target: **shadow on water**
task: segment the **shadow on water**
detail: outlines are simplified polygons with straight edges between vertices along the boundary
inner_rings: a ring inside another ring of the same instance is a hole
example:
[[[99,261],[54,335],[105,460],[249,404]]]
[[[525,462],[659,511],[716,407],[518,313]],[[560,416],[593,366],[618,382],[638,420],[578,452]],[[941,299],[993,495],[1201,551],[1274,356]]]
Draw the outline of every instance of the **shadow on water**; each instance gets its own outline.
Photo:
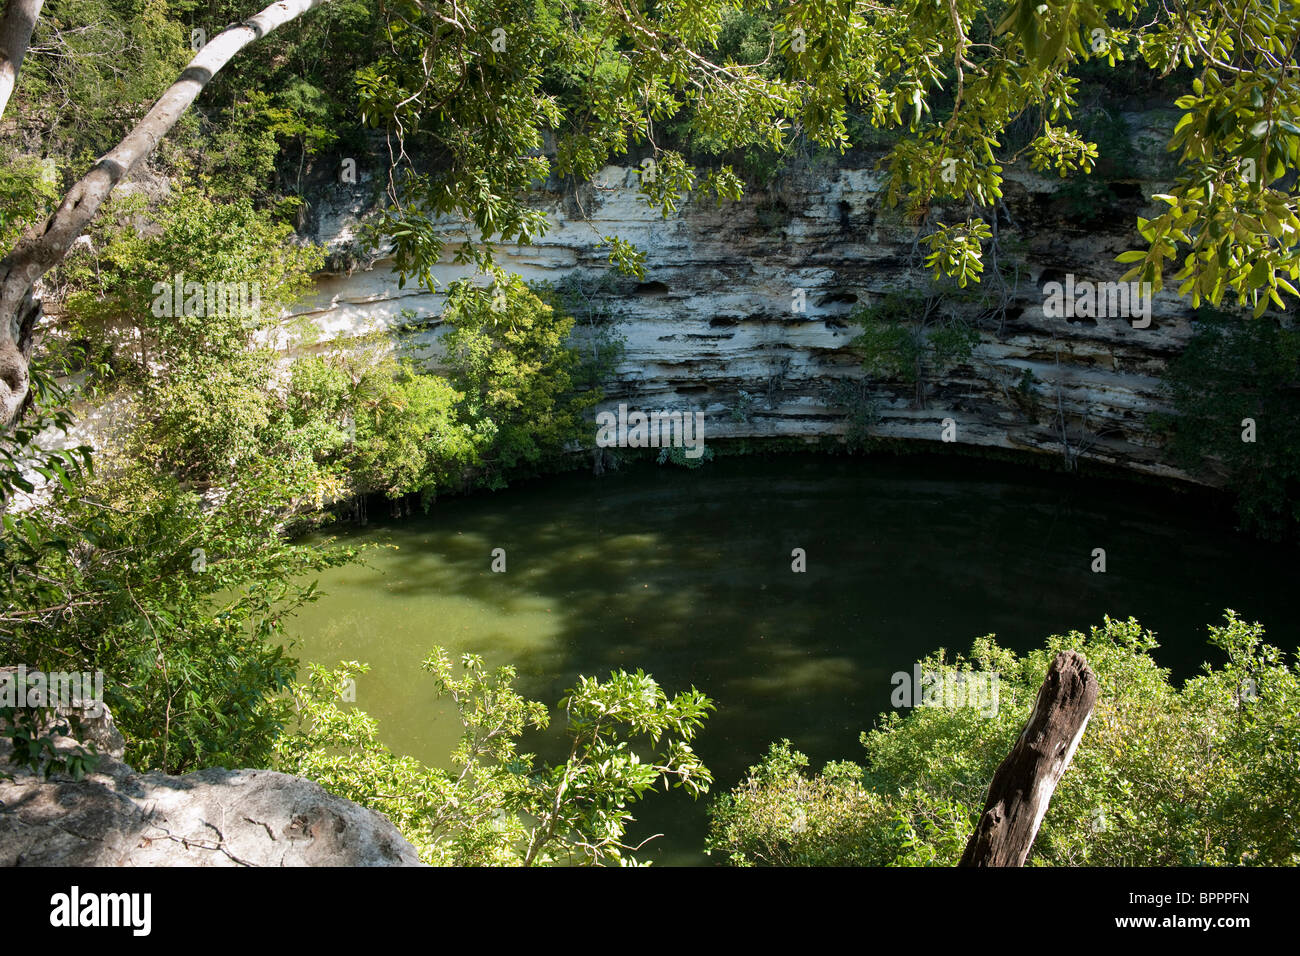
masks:
[[[1272,642],[1294,649],[1296,627],[1284,612],[1296,565],[1295,551],[1266,547],[1232,533],[1229,524],[1168,489],[1078,479],[980,460],[921,456],[899,459],[731,458],[695,472],[646,466],[602,477],[562,475],[495,494],[440,502],[424,517],[348,532],[346,538],[396,545],[370,553],[367,567],[338,568],[321,576],[325,596],[297,618],[295,650],[303,660],[362,659],[373,669],[358,681],[358,704],[378,718],[388,745],[436,764],[446,760],[458,728],[418,665],[435,643],[519,667],[521,691],[553,704],[581,675],[642,667],[671,692],[696,685],[718,704],[696,747],[716,776],[715,792],[732,787],[774,740],[787,736],[818,765],[828,759],[859,757],[858,733],[890,706],[890,675],[940,647],[966,652],[976,637],[989,633],[1019,652],[1041,645],[1047,635],[1100,623],[1104,614],[1137,618],[1161,636],[1160,662],[1184,679],[1219,654],[1205,642],[1207,625],[1219,622],[1226,606],[1265,624]],[[632,843],[656,831],[665,833],[641,854],[660,863],[702,863],[705,805],[676,792],[638,805]],[[559,742],[551,732],[528,744],[549,757]],[[506,549],[507,572],[490,572],[493,548]],[[807,573],[791,572],[793,548],[807,552]],[[1106,549],[1106,574],[1091,572],[1094,548]]]

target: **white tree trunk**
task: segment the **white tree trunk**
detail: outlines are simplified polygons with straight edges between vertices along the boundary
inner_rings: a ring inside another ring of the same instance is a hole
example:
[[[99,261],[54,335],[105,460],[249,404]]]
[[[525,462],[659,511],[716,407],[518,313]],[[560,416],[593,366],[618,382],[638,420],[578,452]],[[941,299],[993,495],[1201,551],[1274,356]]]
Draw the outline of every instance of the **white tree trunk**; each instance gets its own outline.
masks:
[[[2,116],[16,84],[19,72],[44,0],[8,0],[3,17],[0,21],[0,116]]]

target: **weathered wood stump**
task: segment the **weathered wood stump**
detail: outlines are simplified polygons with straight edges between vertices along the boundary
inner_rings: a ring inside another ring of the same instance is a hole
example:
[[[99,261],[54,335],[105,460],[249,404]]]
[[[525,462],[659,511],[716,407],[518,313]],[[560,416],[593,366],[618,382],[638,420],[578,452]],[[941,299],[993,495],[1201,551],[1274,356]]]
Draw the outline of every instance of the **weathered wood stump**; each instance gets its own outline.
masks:
[[[1081,653],[1063,650],[1051,663],[1037,697],[1034,709],[1019,739],[994,774],[979,824],[969,840],[959,866],[1023,866],[1056,787],[1071,760],[1087,726],[1098,692],[1098,682]]]

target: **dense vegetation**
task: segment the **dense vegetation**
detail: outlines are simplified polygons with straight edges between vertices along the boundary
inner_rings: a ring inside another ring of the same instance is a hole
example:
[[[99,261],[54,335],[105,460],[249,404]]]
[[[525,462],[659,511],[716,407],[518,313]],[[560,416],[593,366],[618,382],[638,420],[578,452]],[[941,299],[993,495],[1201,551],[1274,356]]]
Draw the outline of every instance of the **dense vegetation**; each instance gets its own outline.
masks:
[[[580,183],[613,157],[642,158],[644,201],[669,215],[687,201],[726,201],[800,152],[883,146],[888,197],[917,222],[925,266],[941,283],[924,303],[891,300],[862,312],[859,345],[870,368],[919,388],[972,349],[970,327],[947,307],[1005,268],[996,251],[1004,166],[1018,161],[1072,179],[1081,206],[1105,197],[1079,175],[1124,157],[1094,105],[1114,88],[1181,97],[1166,212],[1137,226],[1146,245],[1119,258],[1159,287],[1168,273],[1191,302],[1264,311],[1295,296],[1300,264],[1293,170],[1300,162],[1295,7],[1249,0],[1164,6],[1129,0],[865,4],[509,0],[326,2],[268,36],[212,81],[70,246],[22,280],[85,170],[131,129],[204,40],[253,12],[234,0],[48,0],[2,123],[0,179],[0,397],[10,402],[0,427],[0,648],[32,667],[100,668],[111,676],[107,695],[137,767],[179,771],[218,764],[288,767],[392,814],[431,861],[478,862],[625,861],[626,806],[663,779],[702,793],[710,779],[688,749],[710,703],[693,690],[671,698],[641,673],[581,680],[566,703],[574,754],[564,765],[541,765],[517,752],[518,736],[548,713],[471,658],[462,677],[436,652],[427,665],[467,727],[454,778],[386,752],[366,715],[333,704],[342,674],[316,674],[303,686],[282,647],[286,615],[314,596],[309,574],[354,555],[291,538],[378,495],[400,507],[552,467],[582,441],[609,351],[580,348],[563,291],[530,287],[495,263],[496,243],[529,243],[546,227],[528,192],[540,182]],[[1098,808],[1110,823],[1088,851],[1094,861],[1296,862],[1280,815],[1294,796],[1295,680],[1248,624],[1233,621],[1215,637],[1234,655],[1232,666],[1176,691],[1152,666],[1137,626],[1112,624],[1084,642],[1110,692],[1040,844],[1041,862],[1084,862],[1081,832]],[[967,727],[961,715],[921,712],[872,732],[864,768],[840,764],[805,779],[798,755],[781,746],[715,813],[714,847],[737,861],[949,862],[990,768],[1024,714],[1009,706],[997,720]],[[1264,324],[1205,332],[1173,375],[1176,446],[1245,477],[1244,520],[1262,526],[1296,513],[1292,403],[1297,353],[1292,333]],[[391,252],[399,278],[433,288],[432,265],[449,256],[475,275],[446,289],[439,368],[416,362],[401,331],[339,349],[281,321],[326,254],[297,236],[311,200],[346,158],[358,164],[378,203],[356,258]],[[110,410],[118,436],[98,451],[44,447],[39,434],[94,406]],[[187,282],[256,286],[255,306],[212,314],[191,309]],[[1009,698],[1023,702],[1042,655],[1017,660],[986,642],[975,653],[1008,674]],[[1269,434],[1268,468],[1223,437],[1221,425],[1253,414]],[[602,237],[612,266],[640,276],[645,254],[614,234]],[[1261,690],[1248,707],[1226,689],[1249,669]],[[34,337],[27,302],[38,278],[48,314]],[[792,794],[816,807],[796,829],[784,816]],[[49,481],[36,508],[13,507],[34,486],[33,470]],[[907,748],[930,748],[923,774],[898,762]],[[157,307],[175,279],[185,306]],[[1223,759],[1193,761],[1196,740]],[[1128,773],[1150,789],[1124,793]],[[1174,802],[1179,786],[1204,799]]]
[[[1164,381],[1177,414],[1153,416],[1157,425],[1172,434],[1171,450],[1181,465],[1223,481],[1237,495],[1237,508],[1243,528],[1268,539],[1294,538],[1300,525],[1300,331],[1267,318],[1245,324],[1231,316],[1208,312],[1198,315],[1198,330],[1185,351],[1172,364]]]
[[[862,739],[864,762],[834,762],[810,776],[805,756],[779,742],[741,785],[711,806],[710,851],[741,865],[955,865],[978,819],[990,778],[1024,726],[1049,662],[1060,649],[1082,650],[1100,683],[1099,697],[1081,743],[1051,802],[1029,861],[1034,865],[1078,866],[1297,865],[1300,861],[1300,830],[1296,818],[1300,779],[1300,673],[1278,649],[1265,643],[1262,629],[1229,613],[1224,625],[1210,628],[1210,641],[1227,654],[1227,664],[1175,687],[1151,656],[1156,638],[1132,619],[1048,639],[1045,648],[1020,657],[998,646],[991,636],[976,641],[969,656],[948,661],[941,652],[921,662],[922,669],[949,679],[960,673],[995,671],[1001,676],[997,716],[969,707],[918,707],[905,716],[890,711]]]
[[[518,750],[524,731],[546,727],[551,717],[545,704],[524,699],[513,689],[514,671],[508,665],[489,672],[480,657],[465,655],[460,676],[442,648],[435,648],[424,664],[440,694],[452,699],[465,731],[446,771],[427,767],[412,758],[396,756],[379,741],[377,724],[362,711],[339,706],[347,681],[363,667],[354,663],[329,671],[314,667],[309,680],[292,688],[301,730],[280,740],[275,766],[305,776],[342,795],[385,812],[416,845],[425,861],[447,865],[636,864],[635,847],[623,843],[631,806],[662,782],[697,796],[707,791],[712,778],[689,745],[714,705],[695,689],[669,697],[648,674],[616,672],[603,682],[584,677],[561,703],[569,749],[567,759],[552,766]]]

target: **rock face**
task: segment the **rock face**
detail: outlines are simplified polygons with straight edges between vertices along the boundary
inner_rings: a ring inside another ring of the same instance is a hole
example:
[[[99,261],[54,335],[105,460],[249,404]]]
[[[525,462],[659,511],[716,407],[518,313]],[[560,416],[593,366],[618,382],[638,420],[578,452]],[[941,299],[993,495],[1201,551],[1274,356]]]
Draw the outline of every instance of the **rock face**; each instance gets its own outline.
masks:
[[[84,742],[94,742],[101,755],[95,772],[79,780],[55,774],[43,781],[29,770],[8,764],[11,746],[0,737],[0,768],[13,779],[0,779],[0,866],[419,866],[418,854],[393,825],[380,814],[328,793],[307,779],[271,771],[211,769],[179,776],[157,773],[139,774],[122,761],[122,740],[105,708],[104,716],[79,727]],[[60,737],[55,745],[61,750],[78,747],[80,742]]]
[[[706,413],[706,438],[815,438],[845,434],[849,415],[842,384],[865,380],[860,360],[848,346],[858,329],[846,321],[850,312],[893,291],[926,287],[917,227],[886,203],[876,154],[858,153],[841,160],[804,160],[737,204],[692,198],[667,220],[638,199],[636,165],[606,167],[591,184],[538,194],[553,227],[533,248],[503,247],[503,264],[527,279],[583,285],[593,310],[613,317],[612,332],[625,339],[625,354],[607,407],[698,410]],[[979,325],[979,342],[969,362],[929,376],[922,385],[871,381],[861,393],[879,419],[872,432],[884,437],[938,442],[944,418],[954,420],[957,443],[1088,458],[1158,475],[1185,477],[1166,462],[1145,418],[1166,406],[1158,382],[1167,360],[1183,348],[1190,334],[1188,307],[1169,292],[1156,295],[1149,328],[1136,328],[1126,317],[1052,317],[1044,311],[1044,286],[1072,274],[1079,280],[1115,282],[1126,268],[1115,263],[1117,253],[1141,245],[1133,221],[1170,175],[1165,152],[1170,114],[1124,114],[1135,160],[1111,192],[1113,208],[1094,205],[1083,212],[1060,194],[1060,183],[1018,165],[1007,169],[1000,232],[1005,247],[1019,241],[1020,275],[1009,284],[1003,313]],[[363,178],[361,186],[323,186],[314,197],[303,232],[328,245],[339,271],[320,277],[316,296],[300,310],[327,340],[344,339],[409,321],[421,325],[435,357],[441,299],[410,284],[400,290],[388,259],[361,268],[354,247],[357,223],[373,205]],[[645,282],[598,279],[611,273],[599,237],[613,233],[632,241],[647,253]],[[935,220],[951,223],[966,218],[963,210],[935,210]],[[466,274],[449,262],[434,273],[441,282]],[[801,289],[805,311],[792,308]]]

